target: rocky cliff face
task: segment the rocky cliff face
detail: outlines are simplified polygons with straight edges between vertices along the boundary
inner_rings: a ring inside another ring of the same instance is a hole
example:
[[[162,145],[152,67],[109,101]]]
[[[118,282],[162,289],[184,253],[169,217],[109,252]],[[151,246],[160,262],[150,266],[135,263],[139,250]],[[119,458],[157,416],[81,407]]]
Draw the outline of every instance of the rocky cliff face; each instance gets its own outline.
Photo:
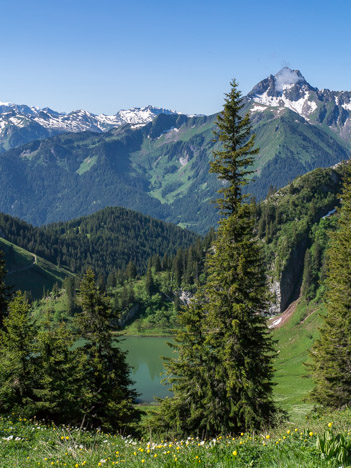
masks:
[[[317,229],[323,239],[318,248],[321,250],[320,257],[324,255],[324,250],[328,235],[325,230],[329,228],[325,218],[332,218],[336,213],[336,208],[339,204],[339,195],[341,187],[344,164],[340,164],[333,168],[325,169],[318,169],[297,179],[287,187],[280,190],[271,196],[259,206],[260,217],[257,226],[263,231],[262,236],[265,243],[266,262],[269,266],[270,287],[273,298],[270,311],[272,315],[283,311],[295,300],[299,297],[304,273],[306,250],[312,247],[314,240],[314,234]]]

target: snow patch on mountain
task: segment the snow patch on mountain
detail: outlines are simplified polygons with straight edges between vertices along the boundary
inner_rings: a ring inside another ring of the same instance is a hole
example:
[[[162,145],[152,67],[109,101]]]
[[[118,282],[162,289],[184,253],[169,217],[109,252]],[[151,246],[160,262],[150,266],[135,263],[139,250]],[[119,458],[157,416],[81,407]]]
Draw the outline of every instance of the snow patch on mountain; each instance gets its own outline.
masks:
[[[310,93],[306,92],[300,99],[296,100],[292,100],[286,97],[284,93],[280,96],[272,96],[268,94],[268,91],[267,91],[261,95],[253,97],[254,102],[260,105],[264,105],[270,107],[280,107],[287,108],[293,111],[306,118],[313,112],[317,109],[317,105],[314,101],[310,100]],[[252,112],[256,111],[261,111],[262,107],[255,105],[251,110]]]
[[[251,113],[260,112],[264,111],[266,109],[266,105],[260,105],[256,104],[250,109]]]
[[[187,163],[188,165],[189,159],[189,155],[187,154],[186,153],[185,157],[180,157],[179,160],[180,163],[183,168]]]
[[[133,128],[137,128],[151,122],[158,115],[162,113],[169,114],[179,114],[175,111],[151,106],[118,111],[115,115],[95,114],[83,110],[79,110],[68,113],[62,113],[56,112],[48,108],[41,109],[37,107],[31,107],[9,103],[0,102],[0,138],[1,136],[1,130],[8,126],[23,128],[31,123],[35,123],[47,129],[53,130],[60,133],[67,132],[74,132],[74,133],[86,131],[101,132],[106,132],[113,128],[119,127],[125,124],[130,124]]]

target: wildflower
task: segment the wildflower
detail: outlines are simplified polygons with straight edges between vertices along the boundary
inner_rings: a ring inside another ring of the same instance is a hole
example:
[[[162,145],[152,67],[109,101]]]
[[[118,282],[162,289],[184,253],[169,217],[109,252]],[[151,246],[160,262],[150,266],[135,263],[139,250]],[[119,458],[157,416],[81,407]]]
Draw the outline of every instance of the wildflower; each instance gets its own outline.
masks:
[[[233,452],[233,456],[237,456],[237,452],[235,449]]]
[[[313,436],[313,432],[311,432],[313,431],[309,432],[309,436],[312,437]]]
[[[291,431],[289,430],[288,430],[285,432],[289,435]]]
[[[270,439],[270,435],[268,433],[266,436],[266,439]]]
[[[333,424],[333,422],[329,422],[331,423],[328,423],[328,427],[331,428]]]

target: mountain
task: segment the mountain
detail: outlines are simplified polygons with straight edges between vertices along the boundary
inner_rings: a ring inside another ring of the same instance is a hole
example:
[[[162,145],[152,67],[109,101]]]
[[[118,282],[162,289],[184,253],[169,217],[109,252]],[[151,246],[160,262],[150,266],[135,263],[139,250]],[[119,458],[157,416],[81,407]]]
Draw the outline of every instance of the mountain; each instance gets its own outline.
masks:
[[[172,113],[160,113],[148,124],[127,124],[104,131],[61,134],[41,141],[34,141],[0,154],[0,210],[37,225],[66,220],[92,213],[107,206],[122,206],[203,233],[216,224],[218,217],[215,207],[209,202],[215,198],[220,184],[215,175],[208,172],[212,151],[220,146],[214,138],[216,116],[188,116]],[[298,176],[319,167],[329,167],[351,156],[350,122],[351,118],[350,93],[319,90],[310,86],[300,72],[285,68],[278,73],[263,80],[244,98],[244,113],[249,111],[260,152],[254,167],[256,174],[245,189],[259,200],[264,199],[271,186],[282,187]]]
[[[212,147],[214,117],[188,117],[184,115],[171,115],[161,114],[151,122],[136,130],[127,125],[100,134],[91,132],[63,134],[44,140],[38,140],[0,154],[0,209],[37,225],[60,220],[66,220],[92,213],[106,206],[123,206],[157,218],[191,227],[198,225],[204,230],[215,221],[216,213],[206,200],[213,196],[218,186],[216,177],[208,175],[208,163]]]
[[[247,96],[247,98],[255,103],[251,110],[252,113],[263,112],[268,108],[274,108],[276,115],[280,113],[285,109],[289,109],[298,114],[308,122],[312,124],[326,127],[336,132],[349,146],[351,134],[351,92],[345,91],[331,91],[327,89],[319,90],[311,86],[302,75],[300,71],[285,67],[274,76],[270,75],[269,77],[257,84]]]
[[[174,225],[148,217],[134,211],[121,208],[106,208],[89,216],[75,219],[65,223],[56,223],[40,227],[35,227],[19,219],[0,213],[0,234],[4,239],[49,261],[76,273],[84,273],[89,265],[98,273],[105,275],[114,270],[125,270],[131,261],[134,265],[136,272],[142,272],[146,270],[148,259],[154,255],[162,256],[175,254],[179,247],[188,247],[198,239],[197,235]]]
[[[79,132],[89,131],[101,133],[128,123],[134,128],[145,124],[151,121],[159,114],[177,114],[176,112],[166,109],[149,106],[141,108],[134,108],[127,110],[122,110],[113,115],[106,115],[102,114],[98,115],[83,110],[79,110],[68,113],[60,113],[48,108],[41,109],[36,107],[0,102],[0,152],[13,148],[37,139],[44,139],[54,135],[70,132],[78,133]]]
[[[257,138],[257,145],[260,149],[260,155],[256,166],[257,172],[256,182],[250,186],[250,192],[262,199],[262,193],[266,194],[270,185],[281,187],[287,184],[296,177],[315,168],[331,166],[342,160],[350,158],[351,152],[351,92],[339,92],[326,89],[320,90],[311,86],[298,70],[292,70],[286,67],[275,75],[271,75],[256,85],[245,98],[246,104],[245,110],[249,112]]]

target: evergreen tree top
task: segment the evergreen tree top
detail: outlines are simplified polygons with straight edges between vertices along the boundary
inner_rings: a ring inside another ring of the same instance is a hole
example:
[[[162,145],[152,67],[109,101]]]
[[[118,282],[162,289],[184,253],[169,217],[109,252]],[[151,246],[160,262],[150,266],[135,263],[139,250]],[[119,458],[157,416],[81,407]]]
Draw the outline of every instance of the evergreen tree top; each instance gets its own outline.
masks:
[[[214,161],[210,163],[210,172],[217,174],[225,186],[217,192],[224,195],[216,201],[222,215],[226,216],[236,210],[238,206],[246,196],[242,196],[242,187],[248,183],[247,177],[255,172],[248,167],[253,164],[254,156],[260,151],[254,148],[255,140],[255,136],[251,134],[251,126],[249,114],[242,116],[242,111],[244,106],[242,97],[235,79],[231,83],[231,91],[224,96],[226,96],[223,111],[218,115],[216,123],[218,129],[215,133],[215,139],[222,143],[221,149],[213,152],[214,156]]]

